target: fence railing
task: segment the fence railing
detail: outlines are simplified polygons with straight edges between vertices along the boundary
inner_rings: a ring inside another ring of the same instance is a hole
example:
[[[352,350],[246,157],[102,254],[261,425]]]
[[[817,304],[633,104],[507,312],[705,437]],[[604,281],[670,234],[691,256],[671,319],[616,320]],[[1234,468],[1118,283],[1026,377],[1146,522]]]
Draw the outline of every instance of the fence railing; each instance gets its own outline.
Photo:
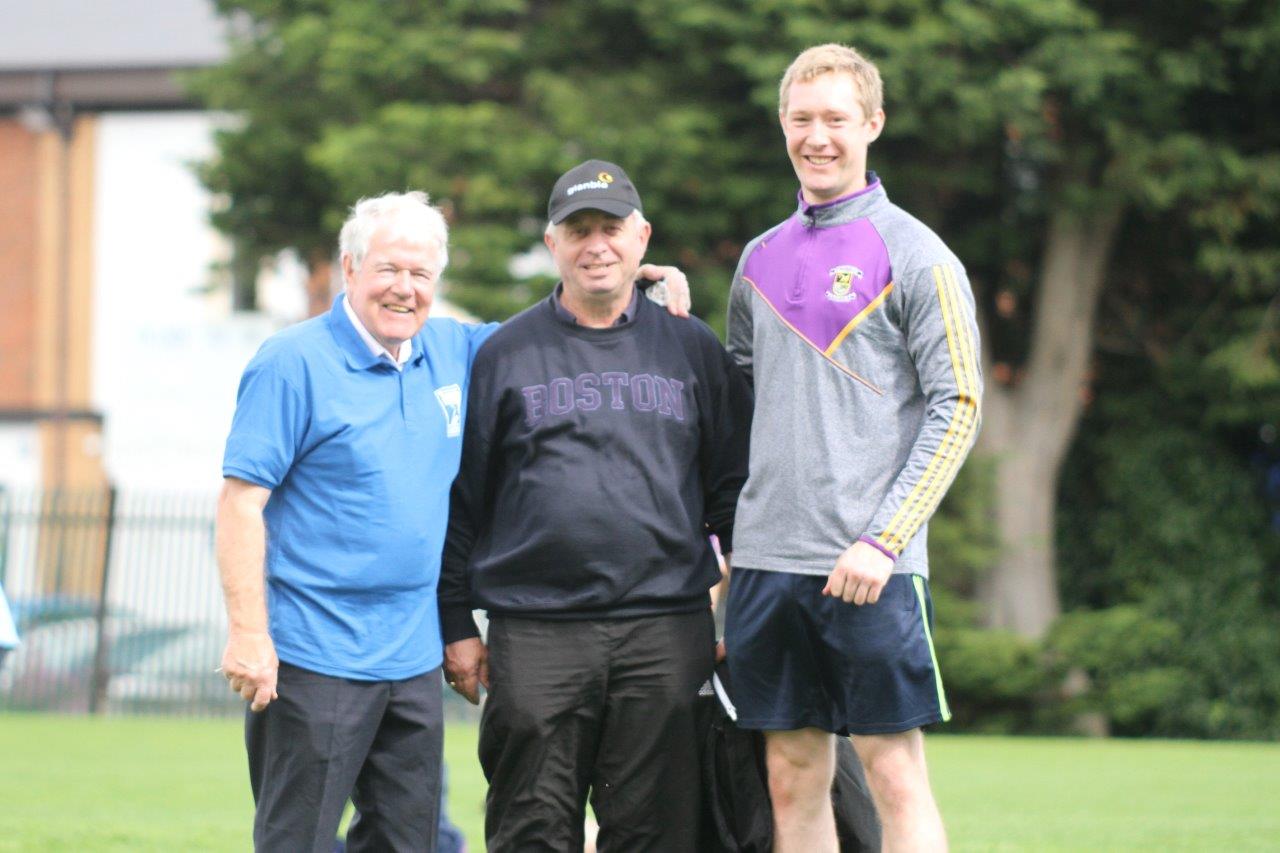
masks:
[[[226,642],[225,616],[214,551],[215,495],[106,490],[90,491],[7,491],[0,487],[0,583],[11,605],[22,643],[0,662],[0,710],[29,710],[111,714],[148,713],[208,716],[242,714],[245,705],[215,670]],[[450,691],[446,691],[446,713],[452,717],[472,717],[475,710]]]
[[[214,552],[214,496],[106,491],[0,491],[0,579],[17,623],[22,644],[0,664],[0,709],[112,713],[147,712],[211,715],[238,713],[243,706],[214,671],[225,641],[225,627]]]

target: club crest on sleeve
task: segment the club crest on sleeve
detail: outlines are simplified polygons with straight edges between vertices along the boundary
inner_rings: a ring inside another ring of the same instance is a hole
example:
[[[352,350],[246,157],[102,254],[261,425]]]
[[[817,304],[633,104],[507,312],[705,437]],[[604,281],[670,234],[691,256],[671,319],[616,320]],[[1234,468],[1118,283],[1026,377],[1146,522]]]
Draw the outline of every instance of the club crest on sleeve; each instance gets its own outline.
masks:
[[[863,271],[856,266],[848,265],[841,265],[828,270],[831,277],[831,284],[825,295],[828,300],[835,302],[848,302],[856,299],[858,295],[852,288],[854,278],[861,279],[865,276]]]
[[[460,437],[462,429],[461,402],[462,404],[461,391],[459,384],[453,384],[437,388],[434,393],[443,410],[446,423],[446,437]]]

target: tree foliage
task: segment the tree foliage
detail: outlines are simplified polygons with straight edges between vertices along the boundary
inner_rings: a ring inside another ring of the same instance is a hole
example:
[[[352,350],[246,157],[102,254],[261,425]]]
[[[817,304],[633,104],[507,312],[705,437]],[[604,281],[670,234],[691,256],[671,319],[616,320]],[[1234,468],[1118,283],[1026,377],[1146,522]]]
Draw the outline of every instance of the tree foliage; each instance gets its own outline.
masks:
[[[870,154],[892,197],[940,232],[965,262],[983,310],[991,394],[1013,394],[1042,379],[1032,369],[1055,223],[1095,221],[1106,240],[1096,336],[1072,342],[1094,356],[1081,387],[1053,393],[1092,403],[1060,491],[1056,463],[1044,488],[1061,495],[1059,586],[1071,615],[1045,643],[977,631],[980,613],[958,603],[977,587],[998,549],[988,518],[999,501],[990,472],[967,475],[933,528],[933,551],[962,670],[956,677],[966,697],[996,696],[997,669],[1016,668],[987,717],[1019,728],[1046,724],[1033,713],[1066,661],[1090,671],[1096,690],[1087,698],[1125,732],[1232,734],[1275,730],[1214,703],[1243,702],[1261,714],[1275,691],[1242,697],[1210,668],[1248,680],[1228,649],[1258,665],[1273,647],[1253,628],[1210,630],[1193,622],[1206,585],[1230,577],[1233,589],[1206,607],[1222,622],[1233,607],[1251,626],[1276,615],[1259,592],[1275,581],[1274,532],[1254,516],[1210,517],[1229,501],[1247,502],[1258,482],[1248,463],[1259,427],[1280,421],[1280,254],[1274,237],[1280,214],[1280,5],[1259,0],[757,0],[363,0],[217,0],[242,33],[227,64],[196,76],[194,86],[210,106],[236,113],[241,123],[222,131],[204,181],[226,201],[215,222],[254,254],[293,247],[314,261],[329,258],[345,211],[357,197],[408,187],[428,190],[451,219],[450,298],[486,318],[501,318],[547,291],[546,277],[513,282],[510,260],[540,242],[547,192],[558,174],[588,156],[616,160],[636,179],[655,231],[649,258],[682,265],[693,283],[696,311],[719,323],[742,244],[792,210],[796,190],[776,119],[777,79],[799,48],[831,40],[854,44],[878,62],[886,82],[887,129]],[[1139,626],[1150,629],[1140,649],[1120,649]],[[1195,629],[1194,653],[1167,639]],[[1052,348],[1040,355],[1052,369],[1068,358]]]
[[[1106,714],[1117,733],[1171,736],[1280,738],[1280,530],[1275,523],[1280,502],[1261,488],[1264,477],[1280,475],[1280,456],[1266,440],[1264,411],[1255,411],[1249,424],[1223,423],[1224,416],[1238,411],[1236,403],[1222,411],[1202,390],[1219,370],[1205,361],[1196,368],[1175,357],[1164,371],[1129,357],[1105,358],[1103,383],[1112,390],[1088,415],[1063,487],[1061,536],[1075,545],[1063,551],[1063,588],[1071,610],[1057,625],[1049,641],[1058,654],[1091,674],[1091,689],[1077,700],[1084,707]]]
[[[1202,246],[1188,261],[1240,290],[1272,290],[1277,250],[1264,237],[1280,195],[1276,120],[1267,100],[1279,83],[1280,25],[1274,4],[1228,0],[1188,3],[985,0],[981,2],[641,0],[634,2],[491,0],[423,4],[406,0],[219,0],[220,10],[247,20],[230,62],[196,78],[207,104],[243,115],[244,124],[221,134],[205,179],[230,202],[217,223],[258,250],[328,248],[346,206],[358,195],[411,185],[425,188],[450,207],[463,257],[452,273],[460,289],[507,289],[506,258],[535,241],[547,190],[557,173],[588,155],[617,159],[638,177],[662,252],[693,270],[709,314],[723,305],[723,277],[745,239],[787,213],[794,189],[775,120],[777,78],[799,47],[834,39],[856,44],[879,62],[887,82],[888,130],[872,155],[892,189],[957,245],[989,300],[1004,289],[1029,297],[1047,213],[1063,205],[1085,211],[1120,203],[1153,212],[1172,210]],[[1016,325],[996,335],[1003,356],[1018,350]]]

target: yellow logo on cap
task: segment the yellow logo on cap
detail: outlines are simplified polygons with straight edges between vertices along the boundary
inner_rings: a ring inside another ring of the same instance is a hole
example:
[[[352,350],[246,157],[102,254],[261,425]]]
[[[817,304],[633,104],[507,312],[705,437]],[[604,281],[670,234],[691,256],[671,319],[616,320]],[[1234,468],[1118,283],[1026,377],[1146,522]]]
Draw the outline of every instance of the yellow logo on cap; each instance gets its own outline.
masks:
[[[610,173],[601,171],[597,177],[598,180],[607,184],[611,184],[614,180],[613,176]]]

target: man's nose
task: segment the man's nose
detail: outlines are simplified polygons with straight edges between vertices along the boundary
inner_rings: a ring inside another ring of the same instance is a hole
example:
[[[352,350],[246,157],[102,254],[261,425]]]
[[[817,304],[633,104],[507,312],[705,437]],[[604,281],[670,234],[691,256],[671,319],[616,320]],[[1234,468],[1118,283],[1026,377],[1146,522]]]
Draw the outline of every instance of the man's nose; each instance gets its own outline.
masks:
[[[809,135],[808,140],[811,144],[818,146],[825,145],[829,140],[828,130],[823,122],[817,120],[814,124]]]
[[[590,234],[587,241],[587,247],[588,251],[598,254],[606,253],[610,249],[607,236],[603,230],[599,230]]]

